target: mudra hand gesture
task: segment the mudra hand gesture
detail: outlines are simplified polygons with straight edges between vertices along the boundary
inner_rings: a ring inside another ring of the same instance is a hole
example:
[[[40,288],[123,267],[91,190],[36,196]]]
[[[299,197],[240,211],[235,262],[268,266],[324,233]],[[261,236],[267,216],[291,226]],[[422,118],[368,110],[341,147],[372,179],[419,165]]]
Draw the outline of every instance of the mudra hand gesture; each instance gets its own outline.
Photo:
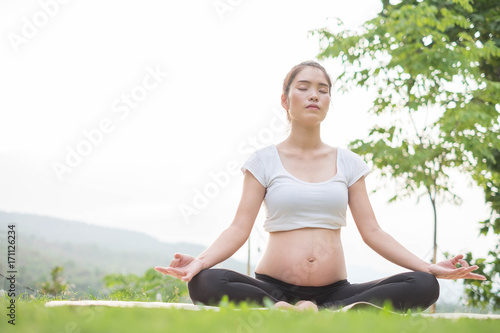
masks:
[[[486,276],[474,273],[471,272],[479,268],[477,265],[470,266],[467,261],[463,260],[463,255],[458,255],[450,259],[445,260],[435,264],[430,265],[429,270],[436,278],[447,279],[469,279],[486,280]],[[459,263],[462,267],[458,268],[455,266]]]
[[[203,269],[203,262],[195,257],[189,255],[176,253],[173,259],[168,267],[155,266],[155,270],[164,274],[173,276],[185,282],[188,282],[197,274]]]

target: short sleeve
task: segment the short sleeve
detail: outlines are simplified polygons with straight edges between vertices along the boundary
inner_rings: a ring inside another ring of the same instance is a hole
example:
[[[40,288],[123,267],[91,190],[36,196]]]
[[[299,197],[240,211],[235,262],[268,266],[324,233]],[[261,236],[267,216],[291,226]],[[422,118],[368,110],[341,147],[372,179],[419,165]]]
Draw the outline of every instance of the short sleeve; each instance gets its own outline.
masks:
[[[264,164],[260,156],[258,151],[256,151],[250,155],[241,168],[241,170],[244,174],[247,170],[252,173],[253,176],[265,187],[267,187],[265,174]]]
[[[366,176],[371,172],[370,168],[367,164],[360,156],[353,152],[349,150],[344,150],[347,154],[347,162],[348,166],[347,179],[347,187],[351,186],[358,181],[361,177]]]

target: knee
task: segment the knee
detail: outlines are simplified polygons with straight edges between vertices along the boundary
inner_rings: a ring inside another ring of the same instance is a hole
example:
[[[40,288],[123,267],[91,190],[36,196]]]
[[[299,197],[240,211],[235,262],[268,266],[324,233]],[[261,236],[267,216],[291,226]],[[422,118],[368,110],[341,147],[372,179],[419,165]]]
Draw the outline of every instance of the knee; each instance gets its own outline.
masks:
[[[202,303],[206,305],[216,304],[219,300],[214,293],[217,289],[217,284],[220,283],[220,276],[219,272],[215,269],[206,269],[201,271],[191,279],[188,283],[188,289],[190,297],[194,303]]]
[[[425,297],[427,307],[433,304],[438,300],[440,292],[440,286],[435,276],[429,273],[423,272],[414,272],[418,291],[421,295]]]

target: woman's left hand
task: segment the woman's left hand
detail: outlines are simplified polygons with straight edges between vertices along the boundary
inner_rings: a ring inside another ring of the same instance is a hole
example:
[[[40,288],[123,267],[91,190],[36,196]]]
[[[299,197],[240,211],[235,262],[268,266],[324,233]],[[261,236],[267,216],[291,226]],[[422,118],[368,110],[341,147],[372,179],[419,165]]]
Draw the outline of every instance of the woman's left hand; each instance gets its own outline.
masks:
[[[467,279],[486,280],[485,276],[477,274],[471,272],[479,268],[477,265],[470,266],[467,261],[463,260],[463,255],[458,255],[453,258],[446,260],[440,262],[435,264],[430,265],[429,269],[431,274],[433,274],[436,278],[447,279]],[[457,268],[456,266],[457,263],[463,267]]]

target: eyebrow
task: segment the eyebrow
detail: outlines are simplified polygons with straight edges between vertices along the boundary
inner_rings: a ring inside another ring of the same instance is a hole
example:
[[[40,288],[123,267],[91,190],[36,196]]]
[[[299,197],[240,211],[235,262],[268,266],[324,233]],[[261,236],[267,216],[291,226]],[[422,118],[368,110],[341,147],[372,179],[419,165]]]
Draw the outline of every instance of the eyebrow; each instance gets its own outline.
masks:
[[[311,84],[311,81],[305,80],[300,80],[296,82],[299,83],[307,83]],[[324,86],[329,87],[329,85],[325,83],[320,83],[318,84]]]

